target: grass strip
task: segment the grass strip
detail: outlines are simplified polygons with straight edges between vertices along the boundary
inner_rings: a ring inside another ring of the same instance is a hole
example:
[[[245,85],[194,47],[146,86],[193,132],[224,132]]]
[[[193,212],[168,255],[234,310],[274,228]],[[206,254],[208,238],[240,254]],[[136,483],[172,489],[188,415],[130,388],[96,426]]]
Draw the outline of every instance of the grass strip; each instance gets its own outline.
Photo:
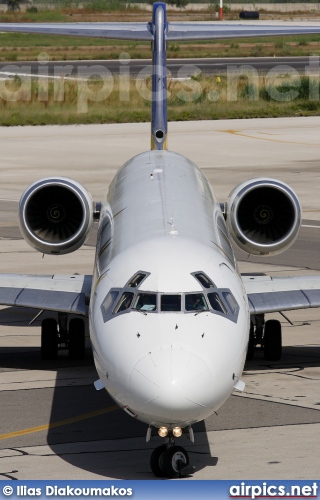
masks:
[[[91,60],[118,59],[122,53],[127,53],[131,59],[143,59],[151,57],[150,43],[100,39],[96,38],[61,37],[49,35],[39,35],[15,33],[0,33],[0,61],[5,62],[29,61],[37,60],[39,54],[45,52],[51,61],[64,60]],[[172,59],[179,58],[241,57],[245,56],[258,57],[272,57],[320,55],[320,40],[318,35],[306,35],[298,37],[284,37],[262,38],[255,41],[243,39],[239,41],[222,41],[183,42],[168,43],[167,57]]]
[[[45,81],[15,78],[14,82],[0,81],[0,126],[29,125],[71,124],[142,122],[150,121],[151,111],[151,92],[149,79],[141,80],[110,78],[103,81],[74,81],[61,79]],[[194,77],[186,81],[168,81],[168,120],[174,121],[219,119],[318,115],[320,111],[319,87],[319,77],[301,77],[286,75],[279,75],[270,79],[249,73],[245,75],[221,75],[218,80],[212,77]]]

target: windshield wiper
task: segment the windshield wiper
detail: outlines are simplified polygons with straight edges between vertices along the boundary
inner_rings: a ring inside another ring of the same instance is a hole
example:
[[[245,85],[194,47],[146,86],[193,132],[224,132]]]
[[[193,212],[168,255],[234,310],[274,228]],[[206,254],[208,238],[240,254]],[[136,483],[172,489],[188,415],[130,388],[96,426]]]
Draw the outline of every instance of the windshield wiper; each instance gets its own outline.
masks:
[[[196,316],[197,315],[204,312],[208,312],[210,310],[206,309],[204,309],[197,311],[194,315]]]
[[[132,310],[140,313],[144,315],[146,315],[148,314],[144,311],[138,309],[134,309]]]

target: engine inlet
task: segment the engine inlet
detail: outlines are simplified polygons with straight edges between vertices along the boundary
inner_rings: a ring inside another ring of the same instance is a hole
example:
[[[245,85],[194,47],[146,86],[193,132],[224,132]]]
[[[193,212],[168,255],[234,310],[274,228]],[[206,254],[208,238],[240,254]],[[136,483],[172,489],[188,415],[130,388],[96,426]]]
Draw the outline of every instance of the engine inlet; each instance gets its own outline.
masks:
[[[21,232],[28,243],[42,253],[61,254],[69,253],[80,247],[84,242],[91,228],[93,221],[93,203],[90,195],[78,182],[65,178],[48,178],[36,182],[27,189],[20,200],[19,213],[19,223]]]

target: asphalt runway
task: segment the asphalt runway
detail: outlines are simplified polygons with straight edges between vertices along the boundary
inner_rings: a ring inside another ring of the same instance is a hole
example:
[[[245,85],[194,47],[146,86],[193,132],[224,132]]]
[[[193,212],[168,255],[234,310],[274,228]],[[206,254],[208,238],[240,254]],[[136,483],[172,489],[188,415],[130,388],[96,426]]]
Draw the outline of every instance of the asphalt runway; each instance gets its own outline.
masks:
[[[87,357],[82,363],[70,361],[62,352],[57,361],[43,362],[39,355],[40,336],[40,319],[28,325],[38,312],[30,309],[3,308],[0,314],[0,478],[15,479],[155,479],[149,469],[149,457],[160,438],[154,437],[150,443],[145,443],[146,425],[134,420],[117,407],[105,391],[95,391],[93,381],[97,379],[88,342]],[[247,363],[242,379],[247,383],[244,393],[235,393],[216,414],[195,427],[195,444],[183,441],[197,470],[191,479],[313,479],[318,477],[320,414],[320,349],[319,334],[320,310],[286,312],[291,324],[278,314],[274,316],[282,322],[285,354],[280,362],[265,362],[261,352],[257,352],[254,360]],[[201,167],[210,180],[220,201],[224,201],[234,185],[249,177],[272,176],[288,182],[297,192],[303,207],[303,224],[297,241],[289,251],[276,257],[257,259],[236,251],[242,273],[262,272],[275,275],[319,274],[320,212],[319,208],[320,154],[319,132],[320,117],[304,118],[182,123],[174,123],[169,126],[170,148],[187,155]],[[97,201],[103,198],[114,172],[127,159],[149,147],[149,124],[63,127],[24,127],[0,129],[0,240],[1,272],[37,273],[42,274],[78,272],[91,273],[96,235],[93,231],[86,245],[73,254],[59,257],[45,257],[29,248],[19,234],[16,213],[19,195],[34,180],[49,175],[62,175],[75,178],[89,189]]]
[[[123,56],[116,60],[94,60],[72,61],[50,61],[46,63],[35,61],[0,63],[0,79],[15,75],[31,75],[40,79],[45,77],[54,78],[76,78],[107,77],[111,74],[115,76],[127,76],[145,78],[152,74],[151,59],[141,59],[137,60],[131,59],[129,54],[125,54],[128,59]],[[274,77],[276,72],[283,74],[291,71],[307,75],[314,73],[319,75],[319,56],[302,56],[300,57],[253,57],[221,58],[210,58],[168,59],[167,63],[168,77],[184,79],[196,74],[211,75],[219,75],[228,72],[229,74],[243,70],[247,72],[255,70],[262,74],[266,74],[271,71]]]

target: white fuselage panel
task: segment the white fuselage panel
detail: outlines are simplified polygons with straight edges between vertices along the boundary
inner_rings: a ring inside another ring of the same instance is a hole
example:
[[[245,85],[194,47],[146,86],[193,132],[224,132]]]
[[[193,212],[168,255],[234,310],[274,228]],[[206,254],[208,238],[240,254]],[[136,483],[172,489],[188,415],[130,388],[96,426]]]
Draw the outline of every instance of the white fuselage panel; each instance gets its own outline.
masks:
[[[96,260],[90,311],[91,336],[96,366],[100,377],[106,388],[117,403],[135,417],[152,425],[186,426],[207,417],[227,399],[242,373],[248,341],[249,319],[247,300],[234,260],[220,207],[213,195],[207,180],[194,164],[180,155],[166,151],[151,151],[133,158],[120,169],[110,186],[107,203],[102,208],[99,225]],[[207,293],[203,286],[192,273],[205,273],[219,290],[230,290],[238,306],[236,315],[216,313],[210,309],[201,312],[186,310],[186,293]],[[140,311],[129,308],[119,314],[113,312],[116,302],[107,314],[103,305],[109,292],[115,290],[120,294],[132,289],[125,288],[130,280],[139,270],[148,274],[134,293],[143,292],[158,294],[155,310]],[[161,311],[161,294],[181,295],[181,311]]]

